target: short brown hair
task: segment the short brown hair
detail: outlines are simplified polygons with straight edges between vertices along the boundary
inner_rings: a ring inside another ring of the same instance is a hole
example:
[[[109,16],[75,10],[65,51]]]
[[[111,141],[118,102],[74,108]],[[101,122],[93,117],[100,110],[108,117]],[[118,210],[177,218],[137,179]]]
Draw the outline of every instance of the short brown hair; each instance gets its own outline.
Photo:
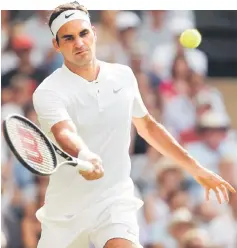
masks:
[[[70,10],[80,10],[84,12],[89,16],[89,14],[88,10],[84,6],[80,4],[76,1],[72,2],[71,2],[60,5],[54,9],[49,18],[48,24],[51,31],[52,33],[51,27],[52,23],[59,15],[65,11]]]

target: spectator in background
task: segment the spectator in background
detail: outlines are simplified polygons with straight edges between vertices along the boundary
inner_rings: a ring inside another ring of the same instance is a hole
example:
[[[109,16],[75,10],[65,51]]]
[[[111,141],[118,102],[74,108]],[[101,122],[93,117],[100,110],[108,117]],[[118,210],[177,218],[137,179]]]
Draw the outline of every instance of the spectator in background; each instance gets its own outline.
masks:
[[[204,200],[204,197],[200,198],[199,197],[197,194],[196,197],[200,199],[196,203],[192,213],[194,213],[196,218],[196,222],[201,229],[208,231],[209,227],[213,220],[219,216],[220,216],[226,211],[226,207],[221,206],[214,201],[213,198],[214,198],[212,193],[212,195],[211,200],[207,202],[207,201]]]
[[[204,230],[198,229],[192,229],[188,231],[187,231],[183,237],[181,241],[181,245],[180,248],[209,248],[213,247],[214,248],[214,247],[209,245],[211,245],[210,237],[208,237],[208,232],[207,234]]]
[[[213,242],[218,248],[236,248],[237,246],[237,194],[232,194],[234,195],[230,195],[229,208],[225,213],[215,218],[212,222],[209,228],[208,233],[210,238]],[[234,188],[237,189],[237,187]]]
[[[23,109],[24,109],[25,106],[32,101],[32,92],[34,91],[35,87],[36,86],[34,81],[33,81],[28,77],[24,75],[19,74],[17,75],[12,77],[11,81],[10,82],[10,87],[13,93],[13,97],[12,102]]]
[[[6,87],[2,89],[1,92],[1,106],[3,106],[3,105],[8,103],[12,101],[13,97],[13,93],[11,89],[9,88],[11,87]]]
[[[209,111],[221,112],[224,115],[228,116],[221,93],[215,88],[205,83],[206,79],[205,76],[192,71],[189,78],[190,96],[195,113],[196,119],[201,118],[201,116],[205,113]],[[184,145],[185,145],[189,143],[197,142],[199,139],[198,135],[196,131],[196,125],[193,125],[188,128],[181,131],[179,137],[180,135],[179,142]]]
[[[144,48],[141,43],[136,43],[131,47],[130,54],[130,65],[132,69],[137,80],[139,89],[143,100],[146,106],[149,111],[156,119],[160,119],[159,99],[159,95],[154,92],[151,86],[149,77],[146,70],[144,69],[142,65],[145,60],[145,53]],[[136,130],[133,126],[132,129],[132,140],[130,148],[131,153],[136,153],[134,154],[142,153],[146,152],[148,146],[144,139],[143,139],[137,134]]]
[[[115,49],[116,45],[118,42],[118,33],[116,25],[116,18],[118,11],[114,10],[104,10],[100,12],[100,19],[99,23],[96,23],[95,25],[97,36],[97,55],[99,59],[109,62],[116,62],[115,57],[116,50]]]
[[[150,11],[141,11],[139,16],[132,11],[100,11],[100,21],[94,25],[98,34],[97,47],[98,58],[109,62],[122,63],[130,66],[135,74],[142,97],[150,113],[158,119],[164,122],[180,137],[179,141],[184,144],[192,155],[209,168],[215,168],[225,180],[235,185],[237,181],[237,134],[231,129],[222,95],[218,90],[207,84],[208,61],[206,55],[198,49],[184,49],[179,42],[179,35],[186,28],[195,28],[194,11],[173,11],[154,10]],[[220,205],[211,199],[208,203],[204,199],[204,192],[198,187],[170,161],[165,159],[139,136],[133,133],[131,146],[132,178],[135,183],[135,194],[146,202],[138,214],[141,244],[146,248],[211,248],[237,248],[237,243],[236,222],[237,224],[236,195],[231,196],[229,204]],[[39,11],[23,12],[30,18],[20,21],[13,19],[13,12],[3,10],[1,18],[2,50],[2,89],[1,116],[2,120],[9,114],[16,113],[25,116],[38,125],[37,117],[31,103],[32,91],[47,75],[62,64],[62,56],[54,52],[51,42],[52,35],[47,26],[47,19],[48,11]],[[35,247],[40,233],[40,226],[35,217],[35,210],[44,204],[43,200],[48,182],[48,178],[42,177],[35,177],[21,166],[10,151],[2,134],[1,159],[1,176],[2,196],[1,219],[3,238],[7,244],[7,248],[22,248]],[[209,237],[215,244],[210,244],[202,231],[206,231]],[[22,11],[18,11],[20,17]]]
[[[8,39],[9,37],[8,38],[10,26],[9,18],[10,20],[10,11],[6,10],[1,10],[1,51],[2,51],[6,48],[8,43]]]
[[[192,143],[187,145],[186,148],[191,155],[196,159],[205,165],[209,169],[219,174],[219,165],[221,157],[225,154],[221,154],[220,147],[221,143],[223,143],[227,134],[230,124],[228,116],[224,115],[223,113],[215,112],[211,110],[205,113],[198,118],[197,122],[197,126],[198,134],[200,138],[200,141]]]
[[[193,217],[191,212],[186,208],[179,208],[172,213],[169,218],[168,221],[160,220],[162,221],[156,223],[151,231],[150,247],[153,248],[180,248],[181,243],[182,239],[187,232],[192,229],[196,227],[196,225]]]
[[[162,157],[157,163],[154,167],[156,168],[156,187],[152,190],[150,194],[148,194],[145,200],[145,215],[147,223],[150,224],[164,220],[167,221],[169,217],[169,208],[167,200],[168,200],[170,194],[171,194],[177,190],[182,186],[183,182],[183,173],[173,162],[166,158]]]
[[[149,78],[147,74],[147,71],[144,69],[143,64],[145,61],[145,49],[141,43],[136,43],[131,47],[130,48],[130,59],[129,63],[133,71],[138,83],[139,90],[141,93],[142,98],[145,104],[154,117],[157,118],[158,113],[154,113],[157,112],[157,96],[156,92],[153,92],[153,91],[150,84]]]
[[[175,19],[181,18],[190,22],[193,27],[194,25],[194,20],[192,11],[176,11],[156,10],[152,10],[148,11],[143,11],[142,17],[143,21],[139,30],[139,40],[144,41],[147,45],[148,48],[147,53],[147,61],[150,61],[154,52],[156,48],[161,46],[165,44],[169,44],[173,39],[173,34],[169,28],[170,22]],[[148,62],[148,67],[151,64]],[[169,56],[169,54],[166,55]]]
[[[152,54],[152,70],[158,77],[162,79],[166,79],[170,77],[171,73],[171,68],[175,57],[181,55],[185,57],[191,69],[195,72],[199,74],[206,75],[207,71],[208,62],[205,53],[197,49],[187,49],[183,48],[179,41],[180,34],[186,29],[194,27],[192,22],[189,20],[181,18],[173,18],[169,23],[168,32],[172,34],[173,39],[171,42],[160,44],[162,45],[157,46]]]
[[[24,34],[32,38],[34,46],[32,50],[32,52],[34,59],[34,65],[38,67],[44,67],[47,71],[48,75],[49,74],[59,67],[61,67],[63,60],[62,56],[54,50],[51,42],[49,42],[52,38],[52,34],[51,34],[47,24],[48,22],[49,11],[43,10],[37,10],[24,24]]]
[[[174,212],[179,209],[182,208],[186,208],[191,210],[192,208],[191,199],[187,188],[183,186],[184,187],[182,187],[171,193],[167,199],[167,203],[169,206],[170,212]]]
[[[11,44],[12,48],[15,52],[19,59],[19,63],[17,67],[12,69],[2,76],[2,87],[7,87],[10,83],[11,79],[16,75],[18,74],[22,74],[26,75],[33,80],[34,80],[36,85],[40,84],[47,75],[45,71],[39,68],[34,67],[34,66],[31,61],[31,53],[34,46],[34,44],[31,38],[27,36],[19,35],[12,40]]]
[[[156,164],[158,160],[161,156],[155,149],[148,145],[146,152],[142,153],[136,153],[131,155],[131,176],[133,180],[137,185],[138,188],[140,189],[141,193],[144,197],[152,191],[153,191],[156,186],[156,169],[154,165]]]
[[[234,185],[237,180],[237,162],[234,158],[233,160],[233,156],[230,157],[228,156],[221,158],[219,165],[220,175],[222,177],[229,182]]]
[[[162,116],[162,120],[164,124],[172,134],[178,139],[179,139],[181,133],[194,127],[196,122],[196,112],[195,107],[193,103],[193,97],[191,93],[189,82],[191,71],[186,60],[184,56],[180,55],[175,58],[172,69],[172,76],[170,80],[164,80],[160,85],[159,89],[162,101],[163,106]]]
[[[188,85],[189,87],[189,81],[191,73],[191,71],[187,62],[184,56],[183,55],[179,55],[175,57],[171,70],[171,76],[168,80],[164,80],[160,83],[159,87],[159,91],[162,97],[163,101],[168,101],[174,97],[174,96],[181,95],[187,95],[189,90]]]
[[[196,226],[192,213],[187,209],[185,208],[180,208],[173,213],[170,220],[170,224],[168,226],[168,230],[172,237],[173,237],[175,245],[172,247],[176,247],[179,248],[181,245],[182,239],[186,233]]]
[[[210,110],[211,109],[217,112],[222,112],[227,115],[226,109],[223,98],[220,92],[215,88],[207,84],[206,83],[206,78],[205,76],[194,71],[192,72],[190,79],[190,85],[193,97],[194,95],[195,97],[195,102],[197,109],[197,114],[200,115],[206,110]]]
[[[22,35],[23,29],[23,23],[22,23],[18,21],[13,21],[15,22],[11,22],[4,25],[8,27],[4,29],[5,31],[3,35],[6,37],[2,38],[6,41],[3,43],[2,44],[1,54],[2,58],[1,59],[5,62],[1,64],[1,71],[2,75],[6,74],[9,71],[19,66],[19,59],[17,55],[12,46],[12,41],[17,37],[21,35]],[[5,16],[6,19],[9,18],[9,14],[5,14],[6,18]],[[31,60],[32,62],[32,58],[31,56]],[[7,13],[9,12],[4,12]]]
[[[125,64],[126,65],[131,66],[130,62],[131,58],[131,52],[133,47],[137,42],[138,44],[137,34],[141,21],[137,14],[131,11],[120,11],[116,16],[116,26],[118,30],[118,37],[119,43],[116,48],[116,50],[115,59],[117,63]]]

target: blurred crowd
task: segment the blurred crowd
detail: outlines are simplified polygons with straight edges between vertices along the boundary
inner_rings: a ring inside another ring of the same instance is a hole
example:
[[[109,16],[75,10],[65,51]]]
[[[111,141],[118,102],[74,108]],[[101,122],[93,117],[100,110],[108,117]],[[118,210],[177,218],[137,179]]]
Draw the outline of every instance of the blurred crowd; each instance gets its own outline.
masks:
[[[208,67],[208,56],[200,49],[184,49],[179,43],[178,37],[183,30],[196,27],[195,12],[189,11],[99,11],[97,20],[93,23],[97,31],[97,55],[99,59],[114,63],[121,63],[131,66],[136,77],[142,97],[150,113],[167,128],[174,137],[187,149],[190,154],[208,168],[219,174],[236,188],[237,182],[237,136],[231,125],[231,119],[228,115],[221,92],[207,83]],[[130,151],[132,163],[132,176],[137,196],[144,200],[144,206],[138,214],[140,229],[140,239],[144,248],[237,248],[237,195],[230,195],[230,202],[219,205],[213,193],[209,202],[205,201],[204,190],[187,174],[174,163],[150,147],[133,129]],[[1,48],[2,56],[1,79],[1,107],[2,121],[8,114],[15,113],[22,114],[38,125],[36,114],[32,105],[32,93],[45,77],[63,64],[62,56],[53,50],[51,41],[52,36],[47,25],[48,11],[32,11],[28,14],[24,11],[1,11]],[[40,235],[40,225],[35,216],[35,212],[43,203],[45,190],[48,183],[48,178],[34,176],[21,165],[10,152],[2,135],[1,155],[1,182],[2,218],[1,247],[10,248],[35,248]]]

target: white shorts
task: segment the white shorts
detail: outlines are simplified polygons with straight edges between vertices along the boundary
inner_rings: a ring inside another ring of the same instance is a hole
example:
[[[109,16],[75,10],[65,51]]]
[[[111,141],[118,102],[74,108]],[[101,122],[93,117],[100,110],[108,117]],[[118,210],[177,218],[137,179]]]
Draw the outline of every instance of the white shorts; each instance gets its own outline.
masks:
[[[40,240],[38,244],[38,248],[47,248],[51,247],[64,248],[89,248],[91,243],[97,248],[103,248],[107,241],[113,238],[123,238],[131,241],[139,247],[143,247],[139,243],[139,229],[137,221],[137,210],[142,206],[142,201],[134,197],[133,199],[112,199],[112,203],[100,203],[80,212],[77,216],[75,216],[68,220],[62,221],[50,221],[40,220],[42,224],[42,231]]]

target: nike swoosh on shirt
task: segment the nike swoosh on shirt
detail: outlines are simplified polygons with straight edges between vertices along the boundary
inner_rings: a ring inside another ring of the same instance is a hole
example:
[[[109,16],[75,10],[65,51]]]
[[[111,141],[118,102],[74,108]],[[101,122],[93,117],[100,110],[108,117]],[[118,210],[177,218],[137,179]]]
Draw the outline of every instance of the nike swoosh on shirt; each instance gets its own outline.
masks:
[[[74,217],[76,215],[70,214],[66,215],[63,215],[68,219],[70,219]]]
[[[119,92],[119,91],[123,89],[124,88],[121,88],[117,89],[113,89],[113,91],[115,94]]]

